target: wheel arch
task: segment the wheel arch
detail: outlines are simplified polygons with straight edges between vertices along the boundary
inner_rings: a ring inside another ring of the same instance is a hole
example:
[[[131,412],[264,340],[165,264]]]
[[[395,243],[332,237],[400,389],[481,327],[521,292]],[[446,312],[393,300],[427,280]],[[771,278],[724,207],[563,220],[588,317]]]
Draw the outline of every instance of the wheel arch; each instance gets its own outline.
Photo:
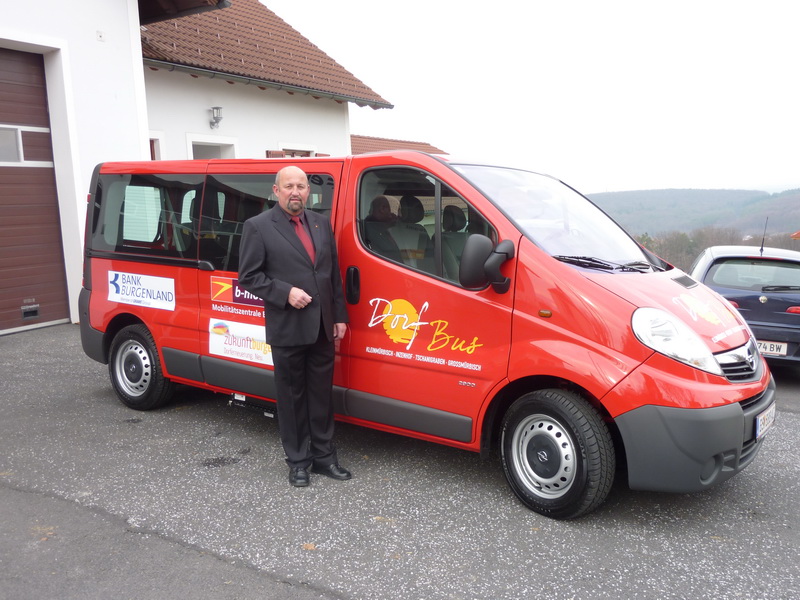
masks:
[[[619,465],[627,464],[620,433],[610,414],[601,401],[584,388],[569,380],[553,376],[542,375],[526,377],[510,382],[497,393],[491,401],[481,422],[480,443],[480,457],[489,458],[499,446],[502,421],[505,414],[514,402],[519,398],[528,393],[544,389],[558,389],[575,393],[581,396],[599,411],[611,434],[614,443]]]
[[[105,364],[108,364],[110,356],[109,356],[112,343],[117,334],[124,328],[130,325],[140,324],[146,327],[148,326],[139,318],[129,313],[121,313],[112,318],[106,327],[103,338],[103,354],[105,358]]]

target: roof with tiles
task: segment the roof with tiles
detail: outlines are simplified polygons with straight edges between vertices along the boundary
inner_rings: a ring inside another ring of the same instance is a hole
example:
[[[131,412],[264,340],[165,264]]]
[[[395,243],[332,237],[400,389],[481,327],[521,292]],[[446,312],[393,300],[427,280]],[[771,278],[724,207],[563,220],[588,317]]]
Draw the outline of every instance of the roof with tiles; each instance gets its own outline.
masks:
[[[423,142],[418,142],[398,140],[357,135],[351,135],[351,154],[362,154],[371,152],[393,150],[417,150],[423,152],[434,154],[447,154],[446,152],[427,143]]]
[[[190,73],[201,75],[223,74],[229,76],[229,81],[240,81],[300,93],[308,93],[316,97],[328,97],[338,101],[376,108],[393,108],[389,103],[257,0],[233,0],[231,7],[149,24],[141,28],[143,55],[146,65],[152,68],[177,66]]]

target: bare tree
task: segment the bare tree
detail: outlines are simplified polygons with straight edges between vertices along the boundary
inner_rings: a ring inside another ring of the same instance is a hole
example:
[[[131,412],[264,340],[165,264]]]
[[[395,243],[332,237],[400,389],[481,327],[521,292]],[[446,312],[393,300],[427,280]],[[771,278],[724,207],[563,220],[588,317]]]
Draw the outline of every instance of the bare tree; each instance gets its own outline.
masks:
[[[646,233],[636,237],[637,241],[649,250],[673,265],[685,271],[689,269],[699,253],[707,247],[721,245],[746,245],[759,247],[762,243],[762,237],[765,246],[795,250],[800,250],[800,241],[792,239],[785,233],[766,236],[745,235],[736,229],[726,228],[706,227],[686,233],[674,231],[662,234],[655,238]]]

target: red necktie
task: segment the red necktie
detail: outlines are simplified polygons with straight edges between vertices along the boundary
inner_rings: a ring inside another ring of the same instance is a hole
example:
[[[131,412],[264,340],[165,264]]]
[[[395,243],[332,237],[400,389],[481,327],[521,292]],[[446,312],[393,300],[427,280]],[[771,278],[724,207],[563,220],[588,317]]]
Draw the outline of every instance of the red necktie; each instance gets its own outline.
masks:
[[[299,216],[292,216],[291,220],[295,228],[295,231],[306,250],[313,264],[315,260],[315,252],[312,240],[311,239]]]

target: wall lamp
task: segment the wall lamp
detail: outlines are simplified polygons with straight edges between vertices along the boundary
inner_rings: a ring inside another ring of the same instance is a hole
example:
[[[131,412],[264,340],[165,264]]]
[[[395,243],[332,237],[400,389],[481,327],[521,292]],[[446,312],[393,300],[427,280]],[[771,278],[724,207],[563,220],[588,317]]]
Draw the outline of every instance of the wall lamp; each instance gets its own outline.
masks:
[[[214,129],[218,128],[220,122],[223,118],[221,114],[222,107],[218,106],[215,106],[211,108],[212,117],[210,123],[210,128]]]

